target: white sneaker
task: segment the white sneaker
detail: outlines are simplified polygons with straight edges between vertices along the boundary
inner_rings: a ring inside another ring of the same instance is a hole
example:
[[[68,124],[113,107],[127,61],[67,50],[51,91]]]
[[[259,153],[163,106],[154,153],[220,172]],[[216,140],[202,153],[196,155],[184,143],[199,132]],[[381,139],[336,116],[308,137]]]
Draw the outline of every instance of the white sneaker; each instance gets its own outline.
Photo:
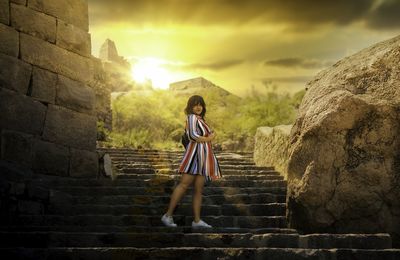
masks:
[[[161,219],[161,220],[164,224],[165,225],[169,227],[177,227],[177,224],[174,223],[173,218],[172,216],[168,216],[165,214],[164,214]]]
[[[197,222],[192,221],[192,228],[211,228],[213,227],[202,220],[200,220],[200,221],[196,223]]]

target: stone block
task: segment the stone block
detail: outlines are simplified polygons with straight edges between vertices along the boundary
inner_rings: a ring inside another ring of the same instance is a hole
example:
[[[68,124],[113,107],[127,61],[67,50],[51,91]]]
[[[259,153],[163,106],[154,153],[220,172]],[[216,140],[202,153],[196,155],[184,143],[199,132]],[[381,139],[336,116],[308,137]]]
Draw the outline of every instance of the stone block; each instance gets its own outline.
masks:
[[[18,59],[4,54],[0,54],[0,88],[7,88],[18,92],[24,95],[26,95],[28,91],[31,76],[32,66]]]
[[[255,137],[254,154],[254,161],[257,166],[274,166],[286,180],[287,178],[287,168],[289,155],[290,141],[290,132],[293,125],[280,125],[273,127],[261,127],[257,128]]]
[[[9,25],[10,16],[9,11],[9,0],[0,0],[0,22],[4,24]]]
[[[55,102],[56,90],[57,78],[57,74],[51,72],[34,66],[32,74],[32,89],[31,96],[38,100],[42,101],[42,102],[54,104]]]
[[[10,2],[15,3],[17,4],[26,6],[27,2],[27,0],[10,0]]]
[[[43,138],[48,141],[84,150],[94,151],[96,146],[96,139],[97,131],[96,127],[97,121],[96,117],[77,112],[57,106],[49,105],[44,129]]]
[[[19,132],[3,131],[1,138],[1,146],[2,144],[1,153],[1,159],[20,164],[26,166],[30,168],[31,164],[32,137],[31,135],[27,135]]]
[[[19,51],[19,33],[11,27],[5,25],[0,23],[0,52],[14,57],[18,57]]]
[[[84,84],[78,81],[72,80],[63,76],[59,75],[58,77],[57,90],[56,104],[61,106],[66,107],[79,112],[83,112],[90,113],[93,111],[95,100],[95,95],[93,89],[89,88]]]
[[[55,44],[57,23],[56,18],[50,16],[33,10],[24,6],[16,4],[11,4],[11,25],[16,29],[23,32],[50,42]]]
[[[50,190],[49,193],[49,206],[52,207],[58,208],[59,207],[63,207],[72,203],[73,200],[71,196],[68,194],[67,193],[55,190]]]
[[[30,134],[39,135],[42,133],[44,125],[46,114],[47,107],[39,102],[32,99],[26,96],[20,95],[12,91],[6,89],[0,88],[0,109],[1,113],[0,128],[12,130]]]
[[[78,27],[71,24],[66,23],[58,19],[57,30],[57,45],[61,47],[71,51],[90,58],[91,52],[91,38],[89,33],[83,30]]]
[[[32,172],[30,168],[27,168],[14,163],[9,162],[2,160],[0,160],[0,173],[1,171],[0,178],[0,184],[6,181],[19,182],[23,180],[31,179],[34,173]]]
[[[50,196],[49,197],[50,193],[48,189],[48,188],[41,187],[34,184],[28,184],[27,187],[27,194],[30,199],[36,199],[42,201],[48,201]]]
[[[52,143],[39,140],[36,140],[33,145],[33,170],[38,173],[43,174],[62,176],[68,176],[68,173],[70,157],[69,149],[66,147]]]
[[[23,196],[25,195],[26,188],[26,184],[22,182],[17,182],[12,181],[3,183],[6,185],[3,187],[7,187],[6,191],[5,189],[4,191],[8,194],[6,195],[11,195],[12,197]],[[3,194],[5,194],[4,192]]]
[[[90,30],[89,29],[88,8],[87,0],[71,0],[65,1],[43,0],[28,0],[28,7],[41,12],[54,16],[63,20],[69,23],[77,26],[86,31]]]
[[[63,75],[72,79],[84,82],[90,82],[92,79],[92,63],[90,59],[61,48],[55,45],[23,33],[20,34],[20,52],[22,60],[23,60],[32,64],[56,73]]]
[[[34,201],[33,201],[22,200],[18,201],[18,211],[20,214],[33,215],[39,215],[44,213],[44,207],[42,203]]]
[[[97,153],[83,150],[71,149],[70,175],[70,176],[75,177],[96,177],[98,174],[98,161],[99,161]]]

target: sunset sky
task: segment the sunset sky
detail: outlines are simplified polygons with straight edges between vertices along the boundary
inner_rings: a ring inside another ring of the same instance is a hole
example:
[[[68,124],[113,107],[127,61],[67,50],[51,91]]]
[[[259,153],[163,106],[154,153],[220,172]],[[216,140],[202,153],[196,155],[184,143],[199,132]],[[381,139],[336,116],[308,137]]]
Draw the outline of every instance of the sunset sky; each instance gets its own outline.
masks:
[[[116,43],[119,55],[124,56],[136,69],[137,76],[143,77],[146,72],[156,86],[164,88],[171,82],[201,76],[238,95],[246,95],[252,87],[261,91],[274,88],[279,91],[295,92],[304,88],[305,83],[319,71],[339,60],[377,42],[391,38],[400,34],[400,0],[236,0],[89,0],[90,31],[92,39],[92,54],[97,57],[101,44],[108,38]]]

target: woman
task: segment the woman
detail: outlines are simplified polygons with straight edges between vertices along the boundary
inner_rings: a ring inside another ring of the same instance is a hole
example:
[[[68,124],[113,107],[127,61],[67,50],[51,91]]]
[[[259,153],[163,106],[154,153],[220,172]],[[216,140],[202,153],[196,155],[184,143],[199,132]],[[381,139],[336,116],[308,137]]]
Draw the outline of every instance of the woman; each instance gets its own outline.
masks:
[[[190,185],[194,182],[193,207],[194,219],[192,223],[192,228],[203,227],[211,228],[212,226],[200,219],[200,212],[202,200],[202,193],[205,181],[209,181],[217,179],[221,177],[221,171],[217,160],[212,150],[211,141],[215,138],[215,134],[207,124],[204,119],[206,112],[206,106],[202,96],[195,95],[189,98],[185,111],[187,118],[185,131],[188,136],[190,141],[187,147],[178,171],[182,174],[180,182],[173,192],[169,204],[168,211],[162,216],[161,220],[166,226],[173,227],[177,226],[174,222],[172,216],[174,210],[177,204],[183,196]]]

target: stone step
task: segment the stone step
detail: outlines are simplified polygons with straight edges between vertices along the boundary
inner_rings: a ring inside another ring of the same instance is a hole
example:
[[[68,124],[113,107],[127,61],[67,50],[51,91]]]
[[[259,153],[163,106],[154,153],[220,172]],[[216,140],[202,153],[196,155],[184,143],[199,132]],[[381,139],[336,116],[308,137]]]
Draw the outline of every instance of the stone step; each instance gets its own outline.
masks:
[[[160,248],[169,247],[192,247],[196,246],[201,247],[255,247],[262,246],[266,247],[283,248],[287,247],[294,248],[298,247],[299,234],[279,234],[274,233],[262,234],[240,233],[211,234],[209,233],[165,233],[157,232],[141,233],[121,232],[116,233],[66,232],[0,232],[0,233],[0,240],[4,242],[0,243],[0,248],[17,247],[36,247],[40,248],[53,247],[132,247],[143,248],[156,247]]]
[[[177,164],[181,163],[181,162],[183,158],[183,153],[182,155],[171,157],[149,157],[141,156],[119,155],[110,155],[110,159],[111,158],[113,162],[118,163],[154,163]],[[222,164],[229,164],[236,165],[240,164],[247,165],[255,165],[253,158],[242,157],[240,158],[229,158],[217,157],[219,163]]]
[[[128,167],[126,168],[118,169],[118,173],[123,173],[144,174],[154,174],[158,173],[163,174],[174,174],[178,173],[177,169],[164,169],[142,168]],[[261,170],[257,169],[249,170],[244,170],[229,169],[225,170],[221,170],[222,174],[222,176],[229,175],[257,175],[255,174],[264,175],[273,175],[271,174],[279,175],[279,173],[271,169],[272,170]]]
[[[96,195],[100,194],[109,195],[152,195],[150,196],[159,195],[164,195],[171,194],[174,187],[165,185],[157,187],[156,186],[142,187],[80,187],[60,186],[55,189],[67,193],[71,195]],[[265,187],[261,188],[257,187],[246,188],[234,187],[210,187],[206,186],[203,191],[203,195],[225,195],[246,194],[269,193],[282,195],[286,195],[286,186],[278,187]],[[187,193],[193,193],[193,188],[191,187],[187,189]]]
[[[98,151],[112,153],[122,153],[127,154],[125,153],[142,154],[176,154],[183,153],[185,149],[167,150],[147,149],[142,149],[122,148],[97,148]],[[222,152],[218,152],[218,154],[229,155],[233,154],[234,155],[253,155],[254,152],[252,151],[245,152],[241,151],[224,151]]]
[[[148,152],[135,152],[125,151],[111,150],[109,151],[102,151],[102,153],[107,153],[111,155],[132,156],[181,156],[186,152],[184,151],[168,151]],[[214,154],[218,157],[230,158],[234,159],[241,158],[253,157],[254,153],[247,153],[227,152],[214,152]]]
[[[304,247],[301,241],[303,236],[296,234],[266,233],[266,234],[242,233],[197,233],[197,229],[192,229],[192,233],[174,232],[115,232],[111,233],[103,232],[57,232],[53,231],[45,232],[36,231],[30,232],[14,232],[0,231],[0,248],[15,247],[125,247],[133,246],[140,248],[157,247],[161,248],[166,247],[192,247],[196,246],[209,248],[216,247],[220,248],[227,247],[263,247],[286,248],[311,248],[322,249],[341,248],[364,249],[389,249],[392,245],[390,236],[387,234],[317,234],[321,239],[321,235],[329,235],[329,241],[323,238],[321,243],[324,247]]]
[[[121,152],[117,152],[114,151],[110,152],[105,152],[111,156],[120,157],[126,157],[147,158],[178,158],[183,156],[185,152],[184,151],[180,152],[172,153],[137,153]],[[245,159],[253,159],[253,154],[249,154],[227,153],[214,153],[217,158],[226,159],[233,159],[231,160],[238,159],[236,160]]]
[[[131,157],[125,156],[127,157],[118,156],[120,157],[115,157],[111,156],[111,159],[114,164],[125,163],[137,163],[158,164],[180,164],[182,160],[182,157],[172,158],[143,158]],[[229,159],[219,158],[218,161],[220,165],[246,165],[255,166],[254,160],[250,159]]]
[[[128,162],[124,163],[116,163],[114,164],[117,169],[130,168],[141,168],[160,169],[169,169],[173,170],[179,168],[180,164],[161,164],[139,163],[131,163]],[[220,165],[221,171],[230,170],[243,170],[241,171],[248,170],[273,170],[273,167],[264,167],[252,165],[236,165],[227,164],[223,165]]]
[[[270,174],[262,175],[257,174],[255,175],[224,175],[221,181],[223,180],[230,181],[251,180],[283,180],[284,178],[283,176],[274,174]],[[181,174],[177,173],[169,174],[162,174],[159,173],[155,174],[120,174],[116,180],[113,181],[118,181],[124,179],[147,179],[147,180],[161,177],[162,178],[171,178],[177,180],[181,179]],[[111,180],[107,178],[103,182],[107,182]]]
[[[400,249],[386,249],[378,250],[356,249],[309,249],[287,248],[271,248],[267,247],[249,248],[215,248],[193,247],[176,247],[160,248],[156,247],[150,248],[120,247],[85,248],[75,247],[59,247],[55,248],[5,248],[0,250],[0,255],[4,256],[4,259],[42,259],[46,260],[55,259],[78,259],[82,260],[103,259],[116,259],[121,260],[144,259],[175,259],[179,260],[196,259],[216,259],[233,260],[252,259],[259,260],[263,259],[274,260],[284,260],[327,259],[353,259],[362,260],[366,259],[371,260],[375,259],[384,260],[391,260],[400,259]]]
[[[127,215],[131,214],[138,215],[163,215],[166,211],[167,205],[154,204],[142,205],[119,205],[91,204],[76,204],[72,205],[63,205],[52,207],[49,209],[47,213],[52,214],[75,215],[86,215],[84,214],[92,215],[96,214],[103,215],[107,214],[114,215]],[[202,215],[207,216],[207,215],[242,216],[285,216],[286,210],[286,204],[282,203],[271,203],[269,204],[255,204],[249,205],[241,204],[205,205],[203,204],[201,208]],[[193,216],[192,204],[182,203],[177,205],[174,213],[180,215]]]
[[[2,220],[0,224],[2,226],[16,225],[29,226],[73,225],[80,226],[102,225],[123,226],[130,226],[134,225],[145,226],[163,226],[163,225],[160,219],[162,215],[147,216],[149,215],[120,215],[116,216],[107,214],[109,215],[78,215],[74,216],[52,215],[22,215],[10,218],[6,216],[0,216]],[[287,228],[286,220],[285,217],[279,216],[202,216],[202,219],[209,224],[218,228],[223,227],[257,228]],[[189,226],[193,220],[194,217],[182,215],[174,215],[174,221],[179,226]]]
[[[182,156],[183,155],[185,151],[169,151],[147,152],[138,152],[126,151],[111,150],[107,151],[100,151],[103,153],[107,153],[111,155],[122,156],[150,156],[161,157],[165,157]],[[227,152],[215,152],[215,156],[219,157],[236,159],[239,158],[252,158],[254,154],[255,153],[249,153]]]
[[[129,205],[133,203],[137,205],[157,204],[167,206],[170,200],[170,195],[159,196],[139,195],[111,195],[98,194],[90,196],[80,195],[70,197],[73,203],[90,204],[127,204]],[[254,204],[277,203],[286,203],[286,196],[268,193],[260,193],[258,194],[246,194],[224,195],[207,195],[202,197],[202,205],[212,205],[235,204]],[[192,203],[192,196],[190,193],[186,193],[184,197],[181,199],[180,203]]]
[[[142,179],[117,179],[113,181],[109,180],[84,179],[80,180],[76,179],[64,179],[49,181],[51,180],[31,181],[35,184],[44,185],[51,187],[55,189],[60,186],[93,188],[100,187],[118,187],[122,188],[131,187],[142,187],[146,188],[153,187],[173,187],[179,184],[179,179],[175,179],[167,177],[157,177],[159,178],[148,179],[150,180]],[[225,187],[246,188],[253,187],[257,188],[274,187],[286,187],[288,183],[284,180],[244,180],[232,181],[226,180],[222,179],[205,183],[204,187]]]
[[[385,233],[379,234],[312,234],[304,235],[300,236],[299,242],[299,246],[303,248],[314,248],[318,249],[331,248],[345,248],[374,249],[385,249],[392,248],[392,240],[389,234]]]
[[[25,226],[21,225],[15,226],[11,225],[3,226],[0,225],[0,230],[10,232],[51,232],[49,231],[58,232],[97,232],[101,233],[108,232],[123,232],[146,233],[150,232],[173,233],[192,233],[193,231],[197,233],[219,234],[230,233],[241,233],[264,234],[268,233],[291,234],[298,234],[295,229],[283,228],[251,228],[217,227],[192,230],[192,226],[179,226],[175,227],[157,226],[126,226],[104,225],[76,226],[77,225],[37,226]]]

